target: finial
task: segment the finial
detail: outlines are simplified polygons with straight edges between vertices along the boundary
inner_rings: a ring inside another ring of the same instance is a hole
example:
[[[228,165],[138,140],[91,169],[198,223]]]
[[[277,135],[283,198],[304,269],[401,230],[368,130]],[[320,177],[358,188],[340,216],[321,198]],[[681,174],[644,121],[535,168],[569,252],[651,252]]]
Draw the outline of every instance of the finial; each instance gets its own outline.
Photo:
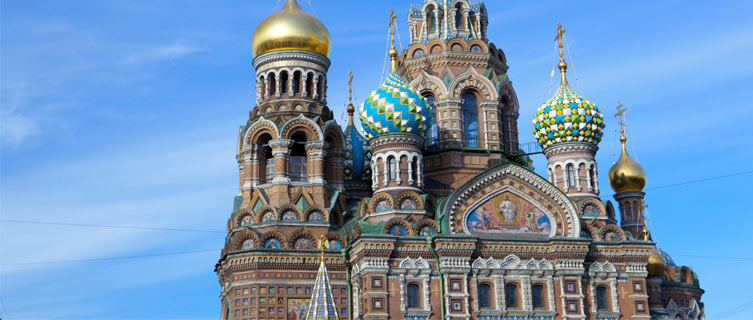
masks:
[[[567,64],[564,60],[563,45],[563,38],[566,31],[558,21],[557,34],[554,40],[558,42],[560,61],[558,65],[561,73],[561,84],[566,84],[567,82],[565,74],[566,74]]]
[[[398,55],[398,53],[394,45],[394,38],[395,40],[394,31],[394,23],[396,17],[392,8],[390,10],[390,21],[388,27],[390,31],[391,39],[391,46],[388,54],[390,57],[391,65],[390,72],[397,72],[397,63],[396,59]]]
[[[626,110],[623,106],[619,100],[618,101],[617,112],[614,116],[618,119],[618,123],[620,127],[620,141],[623,143],[623,149],[626,141],[626,139],[624,133],[625,124],[624,119],[624,114]]]
[[[349,117],[348,124],[349,126],[353,126],[353,116],[355,108],[354,107],[352,103],[352,90],[351,86],[353,78],[351,69],[349,69],[347,85],[348,87],[348,91],[349,95],[348,98],[349,102],[348,103],[347,110]]]
[[[329,241],[327,241],[327,238],[323,235],[321,235],[319,241],[318,248],[320,251],[320,263],[324,265],[324,254],[325,250],[329,249]]]
[[[646,204],[644,199],[641,199],[642,213],[643,226],[640,235],[640,239],[645,241],[649,241],[650,239],[650,234],[647,229],[647,220],[645,214],[645,209],[649,208]]]

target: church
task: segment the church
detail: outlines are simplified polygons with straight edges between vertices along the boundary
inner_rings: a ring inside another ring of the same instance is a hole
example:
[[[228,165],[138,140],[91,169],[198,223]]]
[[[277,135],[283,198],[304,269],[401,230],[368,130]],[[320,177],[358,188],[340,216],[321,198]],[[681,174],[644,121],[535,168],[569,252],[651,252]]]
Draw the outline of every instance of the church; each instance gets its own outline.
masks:
[[[487,38],[488,14],[482,1],[454,0],[427,0],[408,11],[407,22],[411,45],[400,53],[394,48],[395,15],[390,13],[389,72],[359,106],[347,105],[348,123],[338,123],[326,101],[331,38],[325,24],[301,8],[296,0],[287,0],[280,10],[260,22],[253,34],[256,104],[238,132],[237,155],[239,186],[227,224],[225,244],[215,268],[220,286],[221,320],[332,320],[667,319],[705,319],[700,282],[692,268],[675,264],[668,254],[655,245],[647,228],[643,202],[647,173],[627,152],[623,121],[624,107],[617,105],[623,153],[607,172],[614,199],[600,199],[599,167],[595,159],[604,130],[604,110],[574,91],[568,83],[563,47],[565,28],[557,27],[560,82],[555,94],[538,108],[530,128],[538,152],[548,159],[545,177],[534,172],[519,141],[517,96],[510,80],[505,53]]]

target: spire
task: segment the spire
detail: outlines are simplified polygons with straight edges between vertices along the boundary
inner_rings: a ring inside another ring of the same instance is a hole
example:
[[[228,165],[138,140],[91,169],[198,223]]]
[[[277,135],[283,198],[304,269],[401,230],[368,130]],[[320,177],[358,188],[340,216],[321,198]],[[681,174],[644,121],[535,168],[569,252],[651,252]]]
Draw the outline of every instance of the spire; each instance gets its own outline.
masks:
[[[558,23],[557,32],[555,39],[558,43],[560,60],[558,66],[560,70],[561,76],[561,85],[567,84],[566,75],[567,64],[564,60],[563,47],[563,38],[566,31],[562,26],[561,23]]]
[[[324,253],[329,247],[329,242],[323,234],[319,240],[318,248],[320,251],[320,263],[317,275],[313,289],[310,303],[304,320],[339,320],[335,302],[333,296],[331,287],[328,276],[324,258]]]
[[[388,27],[390,31],[391,39],[391,47],[388,53],[391,63],[390,72],[397,72],[397,59],[398,53],[394,45],[395,36],[394,35],[394,23],[396,17],[392,8],[390,10],[390,21]]]
[[[348,87],[348,95],[349,93],[348,99],[348,103],[347,110],[349,119],[348,120],[348,126],[353,126],[353,116],[355,109],[352,103],[352,89],[351,85],[353,80],[352,71],[349,69],[347,85]]]
[[[623,106],[619,100],[618,101],[617,112],[615,115],[616,118],[618,118],[618,123],[620,127],[620,140],[622,145],[622,149],[623,153],[627,154],[626,149],[626,139],[624,133],[625,124],[624,119],[623,117],[626,110]]]

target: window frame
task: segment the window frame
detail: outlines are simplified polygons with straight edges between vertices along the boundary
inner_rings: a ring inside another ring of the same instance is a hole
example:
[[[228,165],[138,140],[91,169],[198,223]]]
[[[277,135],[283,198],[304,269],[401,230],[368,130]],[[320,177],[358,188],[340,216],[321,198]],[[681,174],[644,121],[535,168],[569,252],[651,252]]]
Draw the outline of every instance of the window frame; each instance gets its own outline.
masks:
[[[421,294],[419,290],[421,286],[417,283],[413,282],[409,282],[411,283],[406,284],[406,308],[410,309],[421,308],[421,298],[420,300]],[[412,288],[416,291],[411,293]]]

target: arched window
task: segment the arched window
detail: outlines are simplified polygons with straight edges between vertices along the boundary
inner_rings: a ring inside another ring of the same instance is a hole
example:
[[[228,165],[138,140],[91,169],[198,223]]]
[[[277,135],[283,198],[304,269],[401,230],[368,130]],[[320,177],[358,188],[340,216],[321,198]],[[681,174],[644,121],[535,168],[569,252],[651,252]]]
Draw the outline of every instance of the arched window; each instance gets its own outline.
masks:
[[[410,308],[418,308],[419,306],[419,286],[416,284],[409,284],[407,287],[407,307]]]
[[[288,79],[289,77],[287,71],[282,71],[280,75],[281,87],[281,93],[287,93],[288,91]]]
[[[463,127],[466,147],[476,148],[479,147],[478,136],[478,131],[477,108],[476,97],[473,93],[467,92],[462,95]]]
[[[456,8],[455,17],[455,24],[456,30],[462,30],[463,28],[462,9],[463,11],[462,6],[461,4],[457,4]]]
[[[428,129],[427,133],[428,145],[431,146],[438,144],[438,136],[437,117],[438,113],[436,112],[435,99],[433,95],[426,95],[425,98],[429,111],[430,120]]]
[[[259,171],[262,175],[263,181],[259,181],[262,183],[267,183],[272,182],[275,173],[274,160],[271,147],[269,145],[269,141],[271,140],[271,136],[265,133],[258,138],[257,142],[257,147],[260,152],[261,158],[259,163],[261,167]]]
[[[322,76],[319,76],[318,78],[317,91],[318,95],[318,99],[322,100],[324,99],[323,94],[324,81]]]
[[[596,182],[597,180],[595,172],[595,168],[592,164],[589,169],[590,173],[591,185],[595,190],[596,186]]]
[[[302,132],[298,132],[292,135],[293,143],[289,158],[289,175],[291,181],[307,181],[307,161],[305,146],[307,140],[305,134]]]
[[[276,92],[276,75],[273,73],[272,72],[269,76],[269,82],[268,86],[269,90],[269,95],[274,95]]]
[[[412,178],[414,181],[418,181],[419,178],[418,173],[418,159],[419,158],[415,157],[410,161],[411,165]]]
[[[260,89],[259,94],[263,96],[266,95],[266,78],[262,75],[262,77],[261,75],[258,81],[259,81]]]
[[[306,78],[306,89],[307,95],[313,95],[313,85],[314,73],[308,73],[307,77]]]
[[[428,27],[429,25],[428,32],[430,33],[435,31],[436,27],[436,18],[434,14],[434,9],[433,7],[429,7],[427,11]]]
[[[490,286],[489,284],[480,284],[478,289],[479,303],[479,307],[482,308],[489,308],[491,307]]]
[[[517,286],[514,284],[507,284],[505,285],[506,303],[506,307],[509,308],[516,308],[518,307]]]
[[[390,158],[389,156],[389,174],[390,180],[396,180],[398,172],[397,171],[397,166],[395,157],[391,156]]]
[[[576,187],[575,186],[575,176],[574,167],[571,163],[570,165],[567,165],[567,170],[568,184],[570,188]]]
[[[537,284],[532,286],[533,302],[533,308],[536,309],[543,309],[545,308],[544,301],[544,289],[542,285]]]
[[[604,310],[608,309],[607,296],[607,291],[606,287],[602,286],[596,287],[597,305],[598,310]]]
[[[293,81],[293,93],[300,93],[301,76],[301,72],[300,71],[296,71],[294,72]]]

